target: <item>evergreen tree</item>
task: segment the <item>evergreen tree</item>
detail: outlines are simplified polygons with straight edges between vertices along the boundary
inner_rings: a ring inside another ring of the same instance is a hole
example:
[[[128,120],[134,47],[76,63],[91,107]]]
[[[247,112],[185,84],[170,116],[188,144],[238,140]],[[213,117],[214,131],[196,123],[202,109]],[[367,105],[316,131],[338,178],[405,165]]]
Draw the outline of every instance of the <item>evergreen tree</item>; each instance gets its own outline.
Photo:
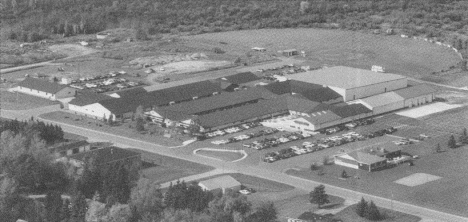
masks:
[[[366,214],[367,210],[367,203],[364,199],[363,197],[360,202],[356,205],[356,212],[360,217],[364,217],[367,213]]]
[[[140,132],[145,130],[144,126],[144,122],[143,118],[139,117],[137,117],[136,120],[136,126],[135,126],[137,131]]]
[[[451,135],[448,142],[448,147],[451,148],[456,148],[456,143],[454,135]]]
[[[343,178],[347,178],[348,176],[345,170],[343,170],[341,176]]]
[[[382,219],[382,217],[377,207],[374,203],[375,202],[371,201],[368,207],[366,218],[370,220],[375,221]]]
[[[46,217],[48,222],[60,222],[60,217],[62,208],[62,204],[63,202],[61,198],[61,194],[55,191],[51,191],[47,193],[45,201]]]
[[[309,195],[309,199],[310,203],[315,204],[317,204],[319,209],[323,204],[329,203],[328,196],[325,192],[325,187],[324,185],[320,185],[316,187],[315,187],[313,191],[311,191]]]

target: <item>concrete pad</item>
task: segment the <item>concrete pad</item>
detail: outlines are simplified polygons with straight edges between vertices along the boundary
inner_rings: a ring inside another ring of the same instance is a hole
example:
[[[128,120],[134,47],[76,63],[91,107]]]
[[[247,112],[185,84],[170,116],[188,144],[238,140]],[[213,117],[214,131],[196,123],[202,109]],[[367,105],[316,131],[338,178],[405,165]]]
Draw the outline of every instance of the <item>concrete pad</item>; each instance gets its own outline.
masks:
[[[454,104],[450,104],[439,102],[434,103],[417,107],[407,110],[399,112],[396,113],[396,114],[412,118],[417,118],[444,111],[456,108],[463,106],[464,105]]]
[[[411,175],[400,179],[393,182],[400,184],[412,187],[424,184],[428,182],[437,180],[441,178],[441,177],[433,175],[422,173],[416,173]]]

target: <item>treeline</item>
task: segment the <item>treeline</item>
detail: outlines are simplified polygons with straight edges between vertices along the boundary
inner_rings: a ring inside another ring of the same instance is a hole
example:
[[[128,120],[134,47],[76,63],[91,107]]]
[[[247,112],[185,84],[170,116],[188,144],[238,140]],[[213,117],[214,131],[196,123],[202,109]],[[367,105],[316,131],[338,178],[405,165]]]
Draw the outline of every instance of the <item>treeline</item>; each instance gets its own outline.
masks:
[[[8,36],[16,36],[10,33],[29,32],[36,32],[41,36],[52,33],[67,35],[85,33],[95,33],[106,29],[120,27],[141,29],[150,34],[188,32],[194,34],[245,29],[278,28],[309,27],[338,28],[354,30],[376,29],[386,27],[404,30],[409,34],[435,36],[441,36],[445,31],[466,33],[466,27],[468,23],[468,5],[462,0],[364,0],[360,1],[338,0],[311,0],[307,1],[295,0],[241,0],[237,1],[223,0],[200,0],[196,1],[176,0],[171,1],[165,0],[136,1],[130,0],[98,0],[3,0],[0,6],[0,11],[2,18],[9,28],[4,29]]]
[[[28,121],[8,120],[0,120],[0,133],[3,133],[5,131],[9,131],[14,134],[24,134],[30,137],[36,135],[38,132],[38,136],[48,144],[52,144],[56,142],[64,140],[64,132],[61,127],[57,125],[47,124],[41,121],[34,121],[32,120]]]

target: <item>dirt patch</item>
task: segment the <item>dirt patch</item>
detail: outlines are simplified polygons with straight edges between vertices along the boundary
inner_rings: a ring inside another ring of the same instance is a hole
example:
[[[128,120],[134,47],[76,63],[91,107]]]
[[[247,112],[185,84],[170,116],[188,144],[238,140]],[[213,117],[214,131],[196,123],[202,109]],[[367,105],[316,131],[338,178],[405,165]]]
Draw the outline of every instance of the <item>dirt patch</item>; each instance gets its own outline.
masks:
[[[63,44],[59,45],[55,45],[49,46],[49,49],[54,52],[67,55],[67,57],[74,57],[81,56],[97,52],[97,50],[87,47],[79,45],[73,44]]]
[[[188,73],[206,71],[222,67],[231,65],[231,62],[225,61],[198,60],[200,61],[185,61],[175,62],[167,64],[160,66],[152,66],[153,70],[157,70],[156,73],[149,74],[147,78],[148,82],[154,83],[163,77],[167,77],[171,78],[171,76],[176,75]]]

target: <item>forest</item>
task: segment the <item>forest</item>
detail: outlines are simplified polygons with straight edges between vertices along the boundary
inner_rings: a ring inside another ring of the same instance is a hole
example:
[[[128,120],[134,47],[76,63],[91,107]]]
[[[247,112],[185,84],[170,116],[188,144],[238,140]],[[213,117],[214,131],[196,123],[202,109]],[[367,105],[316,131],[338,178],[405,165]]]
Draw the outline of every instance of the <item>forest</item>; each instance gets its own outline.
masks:
[[[139,175],[140,165],[130,161],[120,161],[102,165],[98,163],[95,156],[91,154],[84,156],[84,167],[78,167],[69,161],[58,161],[57,156],[50,152],[49,147],[64,140],[63,130],[58,126],[31,119],[27,121],[7,120],[0,120],[0,215],[1,221],[10,222],[19,219],[25,219],[30,222],[78,222],[91,221],[114,222],[157,222],[202,221],[225,222],[235,221],[256,222],[276,221],[277,214],[274,204],[267,202],[255,207],[243,196],[238,193],[215,194],[203,190],[194,182],[188,184],[183,181],[179,181],[169,187],[163,192],[159,185]]]
[[[45,38],[51,34],[60,34],[66,36],[83,33],[95,33],[108,29],[121,27],[139,29],[151,35],[162,33],[182,33],[195,34],[247,29],[310,27],[325,28],[336,28],[354,30],[371,30],[383,28],[392,28],[410,35],[422,35],[430,37],[444,37],[445,33],[451,33],[452,37],[465,35],[468,31],[468,2],[461,0],[312,0],[305,1],[295,0],[178,0],[24,0],[0,0],[0,14],[2,22],[2,37],[27,41],[35,41]]]

